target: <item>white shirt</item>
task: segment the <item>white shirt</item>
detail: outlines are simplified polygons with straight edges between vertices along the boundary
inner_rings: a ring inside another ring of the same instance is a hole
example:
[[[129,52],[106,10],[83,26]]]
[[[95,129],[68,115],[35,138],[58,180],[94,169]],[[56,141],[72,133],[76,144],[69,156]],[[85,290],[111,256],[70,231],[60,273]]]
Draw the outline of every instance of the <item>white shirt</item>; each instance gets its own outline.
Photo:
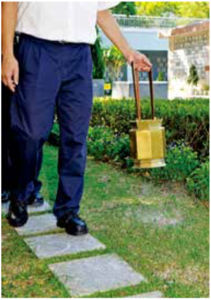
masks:
[[[93,44],[96,39],[96,31],[95,27],[97,18],[97,12],[100,10],[105,10],[117,5],[120,2],[100,2],[96,1],[90,2],[75,1],[61,2],[19,2],[18,13],[18,18],[16,32],[21,33],[25,33],[40,38],[56,41],[62,41],[78,43],[86,43]]]

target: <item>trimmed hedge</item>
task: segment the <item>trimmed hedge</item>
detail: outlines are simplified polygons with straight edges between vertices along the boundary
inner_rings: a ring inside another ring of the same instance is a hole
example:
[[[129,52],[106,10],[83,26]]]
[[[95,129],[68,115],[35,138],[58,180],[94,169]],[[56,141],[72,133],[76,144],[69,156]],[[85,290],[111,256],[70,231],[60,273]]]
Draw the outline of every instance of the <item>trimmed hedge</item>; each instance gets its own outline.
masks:
[[[99,160],[106,161],[112,160],[117,162],[118,161],[122,163],[124,166],[124,163],[125,159],[129,158],[130,154],[130,147],[129,136],[124,134],[120,136],[114,134],[112,130],[107,127],[98,126],[94,127],[90,127],[89,130],[87,145],[88,145],[88,154]]]
[[[197,153],[192,150],[191,147],[182,141],[178,141],[178,142],[172,144],[167,147],[167,152],[165,160],[166,162],[166,166],[164,167],[151,169],[150,172],[153,178],[155,178],[159,180],[162,179],[166,180],[183,181],[198,167],[199,163],[197,155]]]
[[[200,165],[197,153],[193,151],[189,145],[182,140],[180,141],[174,142],[168,145],[166,157],[166,166],[161,168],[147,169],[151,178],[157,180],[163,180],[186,181],[186,185],[189,192],[197,197],[197,198],[209,201],[209,162],[208,160],[204,163]],[[88,141],[87,139],[88,154],[92,156],[97,160],[116,163],[122,167],[127,168],[128,172],[134,172],[133,165],[133,161],[130,155],[130,149],[129,136],[125,134],[120,135],[116,134],[109,128],[104,126],[89,127]],[[50,137],[49,142],[57,146],[59,145],[59,127],[57,123],[55,123]],[[147,170],[136,170],[141,174]]]
[[[209,153],[209,100],[205,99],[182,100],[178,99],[173,101],[163,100],[155,100],[155,114],[157,118],[162,118],[164,127],[166,128],[166,133],[167,145],[174,141],[183,139],[202,157],[206,157]],[[96,98],[94,102],[91,123],[91,127],[100,126],[107,126],[112,129],[116,133],[121,134],[123,133],[128,134],[131,127],[131,121],[135,120],[136,116],[135,111],[135,101],[132,99],[125,99],[121,100],[105,99]],[[147,119],[151,117],[150,104],[150,99],[144,99],[141,104],[142,110],[142,118]]]
[[[169,180],[186,182],[187,189],[190,193],[195,195],[198,199],[209,200],[209,161],[200,165],[197,153],[186,143],[182,140],[170,144],[167,148],[167,152],[165,160],[166,162],[166,166],[161,168],[147,169],[148,172],[151,178],[159,181],[163,180],[167,181]],[[135,171],[133,168],[133,161],[130,156],[130,149],[129,136],[124,134],[120,135],[114,134],[110,128],[101,126],[97,126],[93,128],[90,127],[88,138],[88,153],[98,160],[113,162],[117,163],[122,167],[127,168],[129,172]],[[142,170],[135,169],[141,174],[147,170]]]
[[[209,162],[208,158],[209,152],[209,100],[196,99],[194,100],[176,100],[172,101],[160,100],[156,100],[156,118],[163,118],[163,124],[166,128],[167,150],[166,160],[167,166],[162,168],[147,169],[150,177],[156,180],[166,180],[185,181],[189,192],[195,195],[198,199],[209,200]],[[130,172],[134,172],[133,161],[130,155],[129,131],[131,128],[131,121],[135,121],[135,104],[134,100],[127,100],[95,99],[94,102],[91,122],[89,130],[87,145],[88,147],[88,154],[98,160],[114,162],[125,168]],[[59,127],[56,122],[49,138],[49,142],[55,145],[59,146]],[[142,117],[146,119],[150,118],[150,104],[148,99],[142,100]],[[140,174],[147,170],[137,170]]]
[[[190,177],[187,178],[187,180],[186,185],[189,192],[195,195],[198,199],[206,201],[209,201],[209,160],[207,160],[207,161],[200,165],[200,167],[199,167],[191,173]]]

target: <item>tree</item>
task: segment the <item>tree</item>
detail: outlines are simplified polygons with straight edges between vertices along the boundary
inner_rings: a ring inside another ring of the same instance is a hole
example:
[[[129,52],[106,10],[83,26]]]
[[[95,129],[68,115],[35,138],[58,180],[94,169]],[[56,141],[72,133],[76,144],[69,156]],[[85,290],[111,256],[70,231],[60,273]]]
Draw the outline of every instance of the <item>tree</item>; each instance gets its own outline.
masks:
[[[125,63],[125,59],[121,52],[114,46],[112,46],[108,49],[105,49],[104,52],[104,58],[107,70],[108,70],[109,76],[110,81],[112,82],[119,77],[120,72],[122,67]]]
[[[178,15],[185,17],[198,18],[209,18],[209,2],[181,2],[179,6],[178,4]]]
[[[178,1],[176,2],[135,2],[137,9],[137,13],[138,15],[159,16],[171,16],[172,14],[176,16],[184,17],[197,18],[209,18],[209,2],[191,2],[193,1],[187,2]]]
[[[98,36],[94,45],[93,44],[91,48],[93,63],[93,78],[96,79],[101,79],[104,77],[105,65],[103,55],[103,50],[101,47],[101,41],[99,35]]]
[[[113,13],[118,14],[123,14],[128,16],[131,15],[135,15],[136,13],[136,7],[135,2],[120,2],[120,4],[113,8],[112,11]]]
[[[177,12],[177,2],[135,2],[137,7],[137,12],[139,15],[158,16],[167,16],[171,14],[176,14]]]

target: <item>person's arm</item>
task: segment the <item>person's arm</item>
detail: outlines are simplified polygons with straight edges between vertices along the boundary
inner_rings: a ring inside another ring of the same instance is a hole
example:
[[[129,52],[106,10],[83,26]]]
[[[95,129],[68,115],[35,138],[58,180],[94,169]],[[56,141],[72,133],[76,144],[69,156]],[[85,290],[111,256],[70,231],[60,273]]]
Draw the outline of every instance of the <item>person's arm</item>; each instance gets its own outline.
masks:
[[[115,46],[120,50],[128,62],[129,64],[134,63],[134,67],[139,71],[150,71],[152,65],[147,57],[139,52],[136,51],[132,49],[123,35],[119,27],[119,26],[109,10],[103,10],[98,12],[97,17],[97,23],[98,25]]]
[[[2,5],[2,80],[5,85],[12,91],[14,92],[15,91],[15,87],[18,83],[19,77],[19,69],[17,60],[15,59],[14,52],[14,37],[17,20],[18,2],[3,2]]]

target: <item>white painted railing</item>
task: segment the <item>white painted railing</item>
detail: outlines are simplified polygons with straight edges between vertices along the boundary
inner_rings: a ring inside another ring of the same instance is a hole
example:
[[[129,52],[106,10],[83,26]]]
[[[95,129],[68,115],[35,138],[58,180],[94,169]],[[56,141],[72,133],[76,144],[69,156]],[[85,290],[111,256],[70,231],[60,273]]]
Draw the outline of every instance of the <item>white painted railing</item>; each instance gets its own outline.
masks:
[[[195,23],[198,23],[206,21],[207,19],[192,18],[174,17],[162,17],[142,16],[132,16],[120,15],[114,14],[115,17],[117,21],[121,27],[134,28],[173,28],[179,26],[183,26]]]

